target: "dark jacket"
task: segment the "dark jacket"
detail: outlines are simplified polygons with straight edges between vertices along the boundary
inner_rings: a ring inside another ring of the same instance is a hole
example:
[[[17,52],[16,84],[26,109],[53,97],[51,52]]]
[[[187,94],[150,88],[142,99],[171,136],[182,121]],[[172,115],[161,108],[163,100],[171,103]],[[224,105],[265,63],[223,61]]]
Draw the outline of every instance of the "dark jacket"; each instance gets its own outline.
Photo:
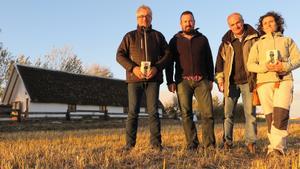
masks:
[[[216,77],[217,82],[224,82],[224,95],[228,97],[229,91],[230,81],[230,77],[234,60],[234,50],[232,46],[233,36],[232,30],[228,30],[225,34],[222,39],[222,42],[219,48],[218,54],[217,57],[215,73],[216,73]],[[244,25],[244,26],[246,37],[244,38],[243,45],[242,44],[244,67],[247,74],[247,78],[250,88],[251,93],[255,86],[256,77],[256,73],[250,73],[247,69],[246,67],[249,53],[252,46],[258,39],[259,38],[258,33],[254,28],[247,24]]]
[[[148,51],[148,59],[147,61],[151,61],[151,66],[155,66],[158,70],[158,72],[153,78],[148,80],[144,79],[139,79],[134,75],[132,71],[135,66],[140,66],[141,61],[146,61],[145,46],[144,41],[144,30],[139,27],[138,26],[137,30],[132,31],[127,33],[124,37],[117,51],[116,59],[126,70],[126,81],[129,83],[133,82],[148,81],[156,81],[162,83],[163,79],[162,71],[166,65],[167,65],[171,58],[169,48],[167,43],[163,35],[159,32],[151,28],[151,27],[146,30]]]
[[[206,79],[210,81],[214,81],[214,67],[213,63],[212,54],[208,40],[205,36],[196,30],[193,36],[190,40],[182,36],[182,31],[179,32],[171,39],[169,44],[173,60],[169,64],[166,69],[167,84],[174,83],[173,78],[174,61],[175,63],[175,80],[178,84],[182,79],[183,76],[190,76],[199,75]]]

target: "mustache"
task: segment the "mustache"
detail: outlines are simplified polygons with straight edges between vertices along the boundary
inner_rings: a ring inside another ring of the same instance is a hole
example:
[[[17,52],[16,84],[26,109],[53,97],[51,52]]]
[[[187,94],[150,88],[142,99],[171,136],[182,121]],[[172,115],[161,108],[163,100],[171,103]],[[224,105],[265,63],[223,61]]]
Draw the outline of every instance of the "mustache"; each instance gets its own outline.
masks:
[[[187,26],[183,29],[190,31],[193,31],[194,30],[192,26]]]

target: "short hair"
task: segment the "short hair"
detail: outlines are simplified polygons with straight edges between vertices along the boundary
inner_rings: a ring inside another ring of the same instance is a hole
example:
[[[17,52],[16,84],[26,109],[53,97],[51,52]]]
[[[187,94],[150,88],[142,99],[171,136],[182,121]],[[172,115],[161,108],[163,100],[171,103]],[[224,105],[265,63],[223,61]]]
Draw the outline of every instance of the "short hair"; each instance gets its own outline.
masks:
[[[180,16],[180,22],[182,17],[184,15],[192,15],[192,16],[194,20],[194,16],[192,12],[190,11],[186,11],[182,12],[182,14]]]
[[[144,10],[148,11],[149,14],[152,18],[152,11],[150,7],[145,5],[141,5],[140,8],[139,6],[136,12],[136,16],[138,16],[138,12],[142,9],[146,9]]]
[[[244,20],[241,14],[237,12],[235,12],[233,13],[229,15],[228,14],[227,21],[228,21],[230,17],[232,17],[234,15],[238,15],[240,19],[240,20],[244,22]]]
[[[260,35],[264,35],[266,33],[263,30],[263,25],[262,23],[264,18],[268,17],[269,16],[274,17],[275,22],[277,26],[277,30],[275,31],[279,32],[278,31],[282,33],[283,35],[284,31],[284,27],[285,23],[284,22],[284,18],[281,16],[282,15],[273,11],[269,11],[271,12],[268,12],[264,15],[259,18],[259,21],[257,25],[257,29],[260,34]]]

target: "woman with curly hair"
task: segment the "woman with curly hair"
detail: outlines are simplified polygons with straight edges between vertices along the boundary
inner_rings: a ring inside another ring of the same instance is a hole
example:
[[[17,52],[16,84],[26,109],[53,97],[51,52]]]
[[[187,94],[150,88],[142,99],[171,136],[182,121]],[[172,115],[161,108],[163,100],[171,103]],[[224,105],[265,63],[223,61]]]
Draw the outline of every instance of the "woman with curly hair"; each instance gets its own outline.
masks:
[[[280,14],[272,11],[267,13],[259,18],[259,22],[257,28],[261,36],[260,38],[251,48],[247,64],[248,71],[257,73],[257,90],[263,111],[265,115],[268,127],[268,136],[269,142],[267,156],[273,156],[284,155],[287,148],[286,143],[286,139],[288,135],[287,128],[288,128],[289,112],[293,94],[293,80],[292,71],[300,66],[300,53],[294,41],[290,38],[283,35],[284,29],[284,20]]]

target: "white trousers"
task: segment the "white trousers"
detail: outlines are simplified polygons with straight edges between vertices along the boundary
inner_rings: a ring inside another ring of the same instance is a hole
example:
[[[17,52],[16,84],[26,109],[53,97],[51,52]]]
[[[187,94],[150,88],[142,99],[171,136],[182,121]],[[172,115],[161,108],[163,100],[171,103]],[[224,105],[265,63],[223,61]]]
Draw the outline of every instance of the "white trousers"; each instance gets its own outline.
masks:
[[[289,113],[291,102],[292,104],[293,96],[293,81],[289,80],[290,81],[284,81],[280,82],[280,84],[278,88],[275,87],[275,82],[266,83],[257,88],[258,93],[263,111],[264,115],[269,115],[273,113],[279,108],[280,109],[282,113]],[[281,119],[275,119],[277,118],[281,118],[281,116],[273,116],[271,129],[269,134],[268,132],[268,136],[270,143],[268,146],[268,152],[270,152],[274,150],[275,149],[281,151],[284,155],[284,151],[287,147],[286,146],[286,138],[288,135],[288,133],[286,129],[281,129],[277,127],[274,125],[274,121],[280,122]],[[287,128],[287,126],[284,127]]]

